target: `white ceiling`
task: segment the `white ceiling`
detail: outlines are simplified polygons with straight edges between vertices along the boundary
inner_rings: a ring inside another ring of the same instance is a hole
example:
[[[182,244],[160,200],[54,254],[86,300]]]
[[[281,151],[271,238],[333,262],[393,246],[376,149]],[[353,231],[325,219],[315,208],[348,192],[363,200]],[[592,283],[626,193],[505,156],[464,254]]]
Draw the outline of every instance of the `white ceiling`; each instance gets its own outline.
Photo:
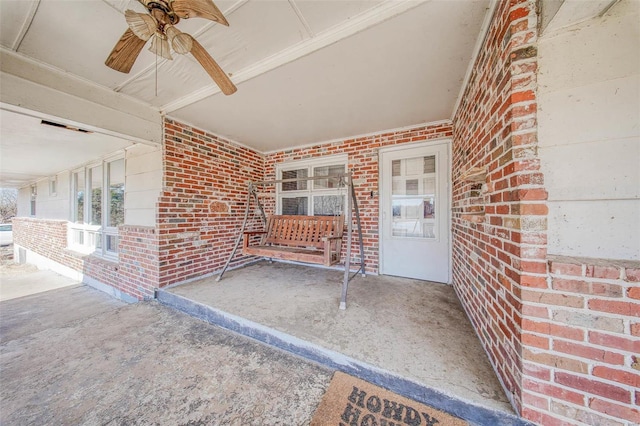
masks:
[[[42,119],[5,110],[0,109],[1,140],[0,149],[0,187],[19,187],[29,182],[55,175],[59,172],[81,165],[92,159],[97,159],[132,145],[132,143],[123,139],[95,132],[88,133],[42,124]]]
[[[159,60],[145,47],[128,75],[107,68],[104,63],[112,48],[127,27],[122,13],[128,8],[143,12],[145,8],[134,0],[0,0],[0,41],[2,52],[27,59],[31,67],[60,71],[69,78],[95,85],[137,100],[161,113],[265,152],[427,122],[450,119],[489,8],[490,0],[322,0],[216,0],[231,25],[227,27],[202,19],[181,20],[176,27],[195,36],[230,76],[239,89],[231,96],[224,96],[192,57],[173,54],[174,61]],[[5,128],[7,119],[2,117],[2,158],[16,148],[4,149],[5,140],[14,130]],[[2,173],[7,161],[2,160]]]

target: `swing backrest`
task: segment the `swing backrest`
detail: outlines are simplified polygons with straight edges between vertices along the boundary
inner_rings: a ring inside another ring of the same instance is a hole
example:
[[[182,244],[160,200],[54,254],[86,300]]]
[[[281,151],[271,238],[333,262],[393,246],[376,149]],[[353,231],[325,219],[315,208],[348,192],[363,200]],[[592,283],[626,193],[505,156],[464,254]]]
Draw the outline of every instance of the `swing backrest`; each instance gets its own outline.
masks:
[[[315,247],[321,249],[324,247],[323,237],[341,237],[343,233],[344,223],[344,216],[312,216],[290,215],[273,215],[268,218],[265,244],[307,247]]]

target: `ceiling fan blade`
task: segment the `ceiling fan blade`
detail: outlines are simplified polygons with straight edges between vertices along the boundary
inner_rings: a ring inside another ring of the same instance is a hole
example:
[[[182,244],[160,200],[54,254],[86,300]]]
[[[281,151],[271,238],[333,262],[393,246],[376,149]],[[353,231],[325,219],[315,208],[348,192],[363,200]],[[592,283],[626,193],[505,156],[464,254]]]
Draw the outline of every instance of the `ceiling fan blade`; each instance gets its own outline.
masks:
[[[191,37],[192,43],[191,53],[220,88],[225,95],[230,95],[236,92],[237,88],[233,83],[228,76],[208,53],[198,41]]]
[[[171,6],[174,12],[181,18],[186,19],[196,17],[207,19],[220,23],[226,26],[230,25],[222,13],[213,2],[212,0],[173,0]]]
[[[124,73],[129,73],[134,63],[146,42],[145,40],[142,40],[135,35],[131,29],[127,29],[121,38],[116,44],[104,64],[117,71]]]

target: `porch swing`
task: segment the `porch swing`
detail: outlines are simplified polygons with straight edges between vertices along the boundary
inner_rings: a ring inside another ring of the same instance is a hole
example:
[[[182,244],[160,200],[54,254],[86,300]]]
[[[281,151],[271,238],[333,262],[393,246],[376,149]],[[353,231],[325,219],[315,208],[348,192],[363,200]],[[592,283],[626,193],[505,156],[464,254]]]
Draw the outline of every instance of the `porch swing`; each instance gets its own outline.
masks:
[[[351,173],[341,173],[334,175],[292,178],[255,182],[249,182],[243,221],[232,251],[216,281],[220,281],[234,257],[242,240],[242,254],[260,256],[265,258],[287,260],[331,266],[340,263],[340,255],[344,230],[344,215],[330,216],[272,215],[267,219],[257,190],[266,186],[304,181],[329,180],[337,182],[337,188],[347,188],[347,242],[341,298],[339,309],[346,309],[346,301],[349,282],[359,273],[366,277],[360,215]],[[357,271],[351,275],[351,257],[353,233],[353,215],[355,211],[360,255],[360,265]],[[250,215],[252,199],[254,199],[264,230],[245,230]],[[260,244],[252,244],[255,236],[260,236]]]

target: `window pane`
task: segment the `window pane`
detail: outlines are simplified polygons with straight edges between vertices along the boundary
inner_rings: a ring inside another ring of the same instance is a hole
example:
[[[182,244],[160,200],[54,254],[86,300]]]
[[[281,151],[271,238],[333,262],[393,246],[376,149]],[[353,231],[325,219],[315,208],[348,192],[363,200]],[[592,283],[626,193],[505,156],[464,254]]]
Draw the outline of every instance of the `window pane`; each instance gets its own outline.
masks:
[[[415,158],[411,158],[403,160],[405,169],[405,176],[423,175],[424,171],[424,162],[423,157],[417,157]]]
[[[83,245],[84,243],[84,231],[82,230],[77,230],[73,229],[72,234],[73,243],[77,245]]]
[[[282,197],[282,215],[308,215],[308,197]]]
[[[282,171],[282,179],[291,179],[304,178],[308,177],[308,171],[305,167],[304,169]],[[307,190],[307,183],[306,179],[301,181],[298,181],[282,183],[282,191]]]
[[[344,196],[336,195],[328,195],[324,196],[313,196],[313,210],[315,216],[335,216],[343,214],[344,208]]]
[[[49,187],[50,195],[52,196],[56,196],[57,194],[57,177],[52,179],[51,178]]]
[[[89,171],[91,190],[91,207],[89,224],[93,225],[102,225],[102,195],[103,179],[102,166],[97,166],[90,169]]]
[[[102,245],[102,243],[101,238],[102,234],[98,232],[87,232],[89,238],[88,243],[89,247],[93,250],[97,249],[101,249]]]
[[[408,179],[410,180],[406,180],[405,185],[406,190],[405,194],[408,195],[418,195],[419,191],[418,179]]]
[[[124,223],[124,202],[125,182],[124,159],[121,159],[108,163],[109,195],[109,204],[110,208],[108,226],[114,227]]]
[[[118,252],[118,237],[114,235],[106,235],[106,248],[107,252],[116,253]]]
[[[424,159],[424,173],[426,174],[431,173],[435,173],[435,156],[431,155],[433,156],[425,156]]]
[[[36,208],[37,190],[37,186],[33,185],[30,189],[31,189],[30,202],[30,215],[35,217],[36,213]]]
[[[74,173],[74,179],[75,197],[74,222],[79,223],[84,223],[84,209],[85,187],[85,175],[84,171]]]
[[[341,165],[333,165],[317,167],[313,168],[313,176],[336,176],[341,174],[345,172],[345,167],[342,163]],[[323,179],[314,181],[314,189],[321,189],[338,188],[340,183],[338,179]]]
[[[401,160],[393,160],[392,163],[392,176],[400,176],[401,174]]]

